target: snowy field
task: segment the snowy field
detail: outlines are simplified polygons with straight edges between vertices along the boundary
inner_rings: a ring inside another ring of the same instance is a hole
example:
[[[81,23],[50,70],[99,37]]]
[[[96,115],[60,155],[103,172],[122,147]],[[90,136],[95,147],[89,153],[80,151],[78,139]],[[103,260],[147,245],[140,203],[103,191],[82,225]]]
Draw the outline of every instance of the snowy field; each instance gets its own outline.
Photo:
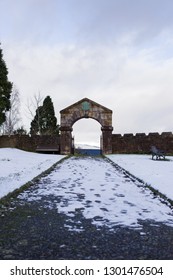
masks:
[[[42,172],[50,167],[56,162],[65,157],[61,155],[52,155],[38,154],[24,151],[16,149],[6,148],[0,148],[0,197],[4,196],[15,189],[19,188],[22,185],[31,180]],[[152,161],[150,155],[109,155],[107,157],[128,171],[132,174],[141,179],[146,183],[150,184],[154,188],[158,190],[169,198],[173,200],[173,189],[172,185],[173,173],[173,157],[167,157],[170,161]]]
[[[0,151],[0,198],[1,198],[31,180],[38,175],[49,168],[55,163],[65,156],[59,155],[54,155],[38,154],[10,148],[1,148]]]
[[[69,218],[69,224],[65,226],[74,228],[70,223],[77,210],[81,211],[85,218],[93,219],[93,223],[100,226],[105,224],[110,226],[116,224],[139,227],[138,221],[148,219],[152,221],[161,222],[173,226],[173,215],[172,210],[158,199],[154,198],[150,190],[139,186],[139,181],[134,182],[120,172],[108,162],[101,158],[94,158],[90,157],[84,158],[78,158],[72,157],[65,161],[46,177],[41,179],[40,183],[30,188],[20,195],[20,200],[34,201],[45,200],[47,207],[51,208],[56,208],[58,212],[66,214]],[[32,153],[14,149],[7,148],[5,149],[0,149],[0,198],[31,180],[45,170],[64,157],[60,155],[52,155]],[[128,171],[164,194],[173,200],[173,190],[171,185],[171,181],[173,172],[173,157],[169,157],[170,161],[152,161],[150,155],[110,155],[107,157]]]
[[[100,149],[100,147],[95,144],[89,144],[79,143],[75,143],[75,149]]]
[[[91,219],[93,224],[100,227],[105,226],[111,228],[118,225],[124,225],[130,227],[143,229],[141,221],[150,221],[151,225],[157,222],[173,226],[173,212],[168,206],[155,197],[152,192],[137,181],[132,180],[113,166],[106,160],[102,158],[86,157],[82,158],[72,157],[63,162],[53,171],[47,176],[41,179],[39,183],[19,195],[20,203],[39,203],[41,200],[41,205],[46,209],[51,209],[68,216],[65,226],[70,230],[81,231],[83,230],[80,219],[76,222],[75,216],[81,215],[87,219]]]
[[[158,160],[151,160],[151,155],[124,155],[120,154],[122,155],[112,155],[106,156],[114,162],[128,171],[132,174],[141,179],[146,183],[150,185],[155,189],[158,190],[172,200],[173,200],[173,187],[172,183],[173,179],[173,157],[165,157],[169,160],[168,161]]]

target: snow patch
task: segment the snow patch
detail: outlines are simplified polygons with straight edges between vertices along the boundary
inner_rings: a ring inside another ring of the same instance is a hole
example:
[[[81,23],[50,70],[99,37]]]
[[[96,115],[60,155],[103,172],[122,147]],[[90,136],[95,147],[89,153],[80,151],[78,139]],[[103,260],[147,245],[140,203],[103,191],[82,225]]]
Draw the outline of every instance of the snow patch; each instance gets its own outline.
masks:
[[[142,184],[139,187],[139,182],[132,181],[122,173],[117,170],[108,162],[103,159],[96,159],[88,157],[84,158],[76,158],[74,157],[67,160],[62,163],[59,168],[55,170],[45,178],[43,178],[39,184],[30,191],[27,191],[20,195],[20,200],[35,201],[43,200],[45,205],[50,209],[57,209],[57,212],[65,214],[70,218],[72,218],[79,214],[83,215],[86,219],[91,219],[93,224],[100,226],[107,226],[111,228],[116,225],[128,226],[135,228],[140,228],[142,227],[140,223],[141,220],[150,220],[151,223],[160,222],[173,226],[173,214],[170,208],[164,204],[157,198],[155,198],[151,191]]]
[[[149,155],[132,155],[118,154],[116,155],[108,155],[107,157],[114,162],[145,182],[146,183],[150,185],[155,189],[159,191],[163,194],[165,195],[172,200],[173,200],[173,189],[172,185],[173,171],[173,157],[165,157],[169,160],[166,161],[162,160],[151,160],[151,156]]]
[[[0,198],[15,190],[19,188],[24,184],[31,180],[50,167],[65,156],[59,155],[49,155],[26,152],[21,150],[9,148],[1,148],[0,151]]]

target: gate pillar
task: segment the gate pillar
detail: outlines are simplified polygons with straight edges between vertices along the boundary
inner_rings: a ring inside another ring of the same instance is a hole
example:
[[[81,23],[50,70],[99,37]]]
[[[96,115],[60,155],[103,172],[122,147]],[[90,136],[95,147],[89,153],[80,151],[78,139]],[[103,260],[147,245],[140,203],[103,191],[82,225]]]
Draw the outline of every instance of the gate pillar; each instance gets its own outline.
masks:
[[[112,135],[113,127],[111,126],[105,126],[101,128],[102,132],[102,144],[103,154],[112,154]]]
[[[60,143],[60,154],[65,155],[71,154],[72,150],[72,136],[71,131],[72,133],[72,128],[70,127],[60,127],[61,134]]]

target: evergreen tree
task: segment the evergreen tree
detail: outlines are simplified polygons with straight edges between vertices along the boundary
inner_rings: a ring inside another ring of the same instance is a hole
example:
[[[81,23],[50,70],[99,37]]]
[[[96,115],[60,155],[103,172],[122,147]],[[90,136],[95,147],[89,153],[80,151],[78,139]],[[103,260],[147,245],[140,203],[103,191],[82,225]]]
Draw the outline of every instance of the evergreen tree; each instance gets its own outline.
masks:
[[[52,135],[57,134],[57,118],[55,117],[55,113],[53,103],[49,95],[44,99],[43,103],[42,120],[42,134]]]
[[[31,125],[30,131],[31,135],[41,135],[42,119],[42,112],[43,106],[39,106],[36,110],[36,113],[34,119],[32,120]]]
[[[55,113],[53,103],[49,95],[44,99],[43,104],[43,105],[38,107],[36,111],[36,114],[32,122],[31,121],[31,126],[30,133],[36,135],[34,134],[47,135],[57,135],[59,132],[59,127],[57,124],[57,118],[55,117]]]
[[[8,72],[5,61],[3,59],[2,49],[0,47],[0,125],[5,121],[6,117],[5,113],[10,109],[10,96],[12,89],[12,83],[8,81]]]

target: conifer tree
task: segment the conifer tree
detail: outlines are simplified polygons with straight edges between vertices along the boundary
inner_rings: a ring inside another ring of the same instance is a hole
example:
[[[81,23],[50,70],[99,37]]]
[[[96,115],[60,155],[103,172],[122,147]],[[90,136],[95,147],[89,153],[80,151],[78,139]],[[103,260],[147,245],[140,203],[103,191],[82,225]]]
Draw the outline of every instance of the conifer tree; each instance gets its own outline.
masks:
[[[49,95],[44,99],[42,107],[41,105],[36,109],[36,113],[34,118],[32,122],[31,121],[31,126],[30,133],[33,135],[39,134],[40,135],[57,135],[59,132],[59,127],[57,124],[57,118],[55,117],[55,113],[53,103]]]
[[[55,117],[55,113],[53,103],[49,95],[44,99],[43,103],[42,118],[42,134],[46,134],[51,135],[57,134],[57,118]]]
[[[3,59],[2,49],[0,47],[0,125],[2,125],[6,119],[6,113],[10,108],[10,96],[12,89],[12,84],[9,80],[8,82],[8,72],[5,61]]]
[[[41,134],[42,130],[41,131],[42,123],[42,110],[43,106],[39,106],[36,110],[36,113],[34,118],[31,123],[31,127],[30,130],[31,135],[41,135],[42,133]]]

